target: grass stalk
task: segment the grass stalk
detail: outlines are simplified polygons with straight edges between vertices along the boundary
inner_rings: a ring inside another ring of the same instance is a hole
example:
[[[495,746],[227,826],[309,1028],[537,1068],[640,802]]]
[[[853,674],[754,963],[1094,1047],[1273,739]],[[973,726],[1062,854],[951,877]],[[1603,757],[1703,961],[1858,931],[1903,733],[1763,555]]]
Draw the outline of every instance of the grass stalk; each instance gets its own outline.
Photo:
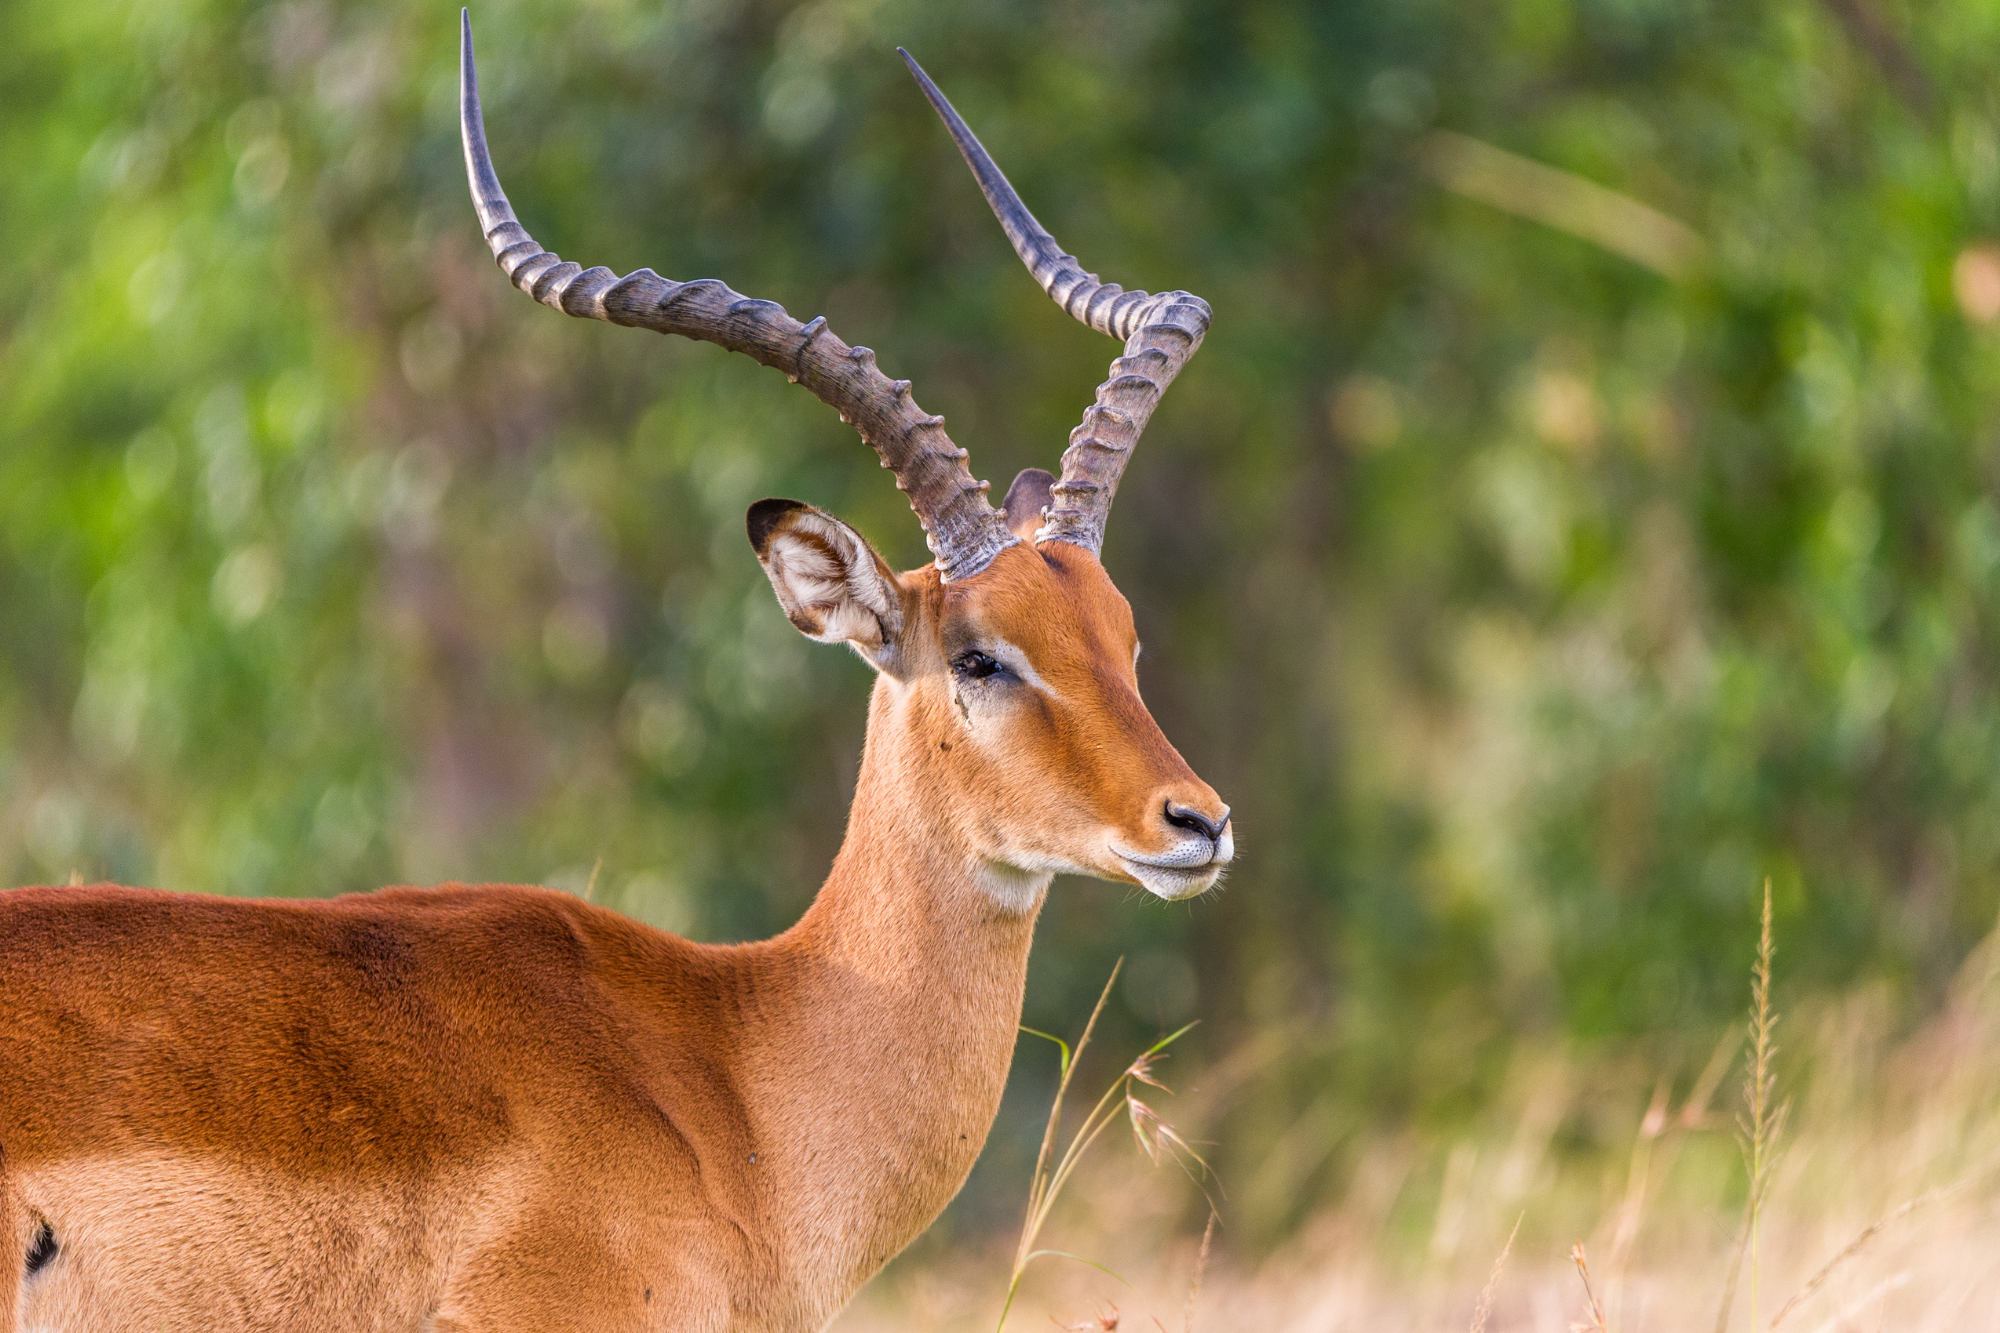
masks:
[[[1211,1243],[1218,1220],[1217,1211],[1211,1206],[1197,1256],[1184,1313],[1184,1333],[1193,1333],[1196,1306],[1210,1254]]]
[[[1760,1229],[1788,1107],[1777,1101],[1774,1063],[1778,1048],[1773,1036],[1780,1018],[1769,1002],[1774,945],[1771,882],[1764,882],[1758,952],[1753,968],[1749,1017],[1750,1057],[1743,1088],[1746,1111],[1739,1119],[1739,1142],[1749,1179],[1744,1219],[1717,1318],[1717,1333],[1724,1333],[1738,1284],[1747,1263],[1750,1284],[1749,1303],[1751,1333],[1759,1329]]]
[[[1594,1333],[1609,1333],[1605,1312],[1593,1289],[1583,1242],[1579,1240],[1572,1245],[1571,1258],[1577,1270],[1585,1292],[1591,1323],[1583,1327]]]
[[[1960,1182],[1933,1190],[1909,1200],[1892,1212],[1862,1230],[1849,1244],[1836,1254],[1795,1293],[1772,1319],[1765,1333],[1773,1333],[1792,1313],[1803,1305],[1822,1288],[1838,1269],[1861,1252],[1879,1234],[1893,1224],[1928,1204],[1956,1192],[1966,1183]]]
[[[1484,1333],[1497,1295],[1497,1289],[1512,1247],[1525,1216],[1525,1209],[1517,1218],[1480,1294],[1470,1325],[1470,1333]]]
[[[1060,1078],[1031,1180],[1027,1210],[995,1333],[1003,1331],[1027,1267],[1040,1256],[1069,1258],[1097,1268],[1115,1278],[1117,1274],[1092,1261],[1064,1251],[1035,1248],[1049,1214],[1081,1161],[1122,1109],[1128,1114],[1139,1146],[1156,1164],[1163,1153],[1176,1158],[1185,1155],[1206,1169],[1206,1163],[1179,1134],[1133,1094],[1135,1083],[1164,1088],[1153,1074],[1153,1064],[1160,1054],[1194,1026],[1191,1022],[1151,1045],[1127,1066],[1103,1093],[1057,1157],[1064,1103],[1078,1063],[1089,1042],[1122,967],[1122,956],[1112,971],[1074,1048],[1054,1035],[1023,1027],[1022,1032],[1055,1043],[1060,1053]]]
[[[1745,1090],[1749,1110],[1744,1132],[1750,1184],[1747,1211],[1750,1322],[1753,1333],[1759,1326],[1760,1266],[1760,1229],[1785,1109],[1774,1102],[1775,1073],[1772,1067],[1777,1050],[1773,1036],[1778,1020],[1770,1005],[1771,964],[1774,951],[1771,884],[1768,876],[1764,885],[1758,954],[1752,977],[1751,1034],[1752,1059]]]

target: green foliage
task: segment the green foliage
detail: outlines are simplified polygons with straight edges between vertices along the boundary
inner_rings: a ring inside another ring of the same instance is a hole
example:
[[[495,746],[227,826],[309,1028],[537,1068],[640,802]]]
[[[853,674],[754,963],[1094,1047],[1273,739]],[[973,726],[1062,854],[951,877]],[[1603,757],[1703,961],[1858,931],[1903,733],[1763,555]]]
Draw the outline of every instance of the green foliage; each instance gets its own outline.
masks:
[[[996,481],[1053,460],[1115,347],[1054,311],[1023,275],[891,48],[922,57],[1063,243],[1120,282],[1201,292],[1218,313],[1208,344],[1165,401],[1124,489],[1105,553],[1149,644],[1142,681],[1167,731],[1241,814],[1241,865],[1220,898],[1173,910],[1082,883],[1057,886],[1032,975],[1029,1022],[1060,1026],[1119,952],[1133,955],[1111,1022],[1164,1031],[1199,1013],[1203,1048],[1268,1053],[1215,1139],[1256,1227],[1279,1226],[1342,1171],[1342,1147],[1370,1117],[1452,1118],[1478,1102],[1521,1030],[1596,1040],[1679,1032],[1702,1051],[1734,1008],[1765,874],[1801,985],[1879,978],[1922,1001],[2000,907],[2000,525],[1992,444],[2000,373],[2000,130],[1987,62],[2000,16],[1973,4],[1913,11],[1876,0],[1873,44],[1828,5],[1519,0],[1495,6],[1232,3],[917,5],[910,0],[505,2],[475,12],[493,151],[521,216],[544,243],[583,262],[721,278],[874,346]],[[449,876],[582,885],[601,857],[600,898],[703,939],[766,934],[801,910],[837,844],[863,722],[866,670],[784,624],[739,533],[748,501],[788,493],[838,510],[905,565],[924,559],[918,528],[864,446],[824,408],[742,358],[537,311],[492,271],[465,200],[453,112],[456,14],[400,4],[15,1],[0,25],[0,871],[10,883],[83,875],[238,893],[318,894]],[[1594,183],[1686,225],[1697,257],[1672,278],[1565,230],[1503,211],[1437,167],[1441,128]]]

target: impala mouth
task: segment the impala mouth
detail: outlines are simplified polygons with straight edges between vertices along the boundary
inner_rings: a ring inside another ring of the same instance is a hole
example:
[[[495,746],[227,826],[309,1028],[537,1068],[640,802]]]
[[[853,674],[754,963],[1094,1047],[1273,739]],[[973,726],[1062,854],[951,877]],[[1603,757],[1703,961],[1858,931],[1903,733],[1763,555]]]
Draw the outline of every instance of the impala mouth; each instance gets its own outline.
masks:
[[[1163,900],[1174,901],[1198,896],[1212,887],[1233,858],[1233,839],[1226,831],[1221,839],[1212,843],[1205,839],[1189,839],[1162,853],[1138,854],[1111,848],[1127,871],[1147,890]]]
[[[1214,886],[1224,868],[1224,863],[1212,863],[1196,868],[1168,868],[1148,866],[1138,862],[1126,860],[1127,869],[1147,891],[1166,901],[1177,901],[1198,896]]]

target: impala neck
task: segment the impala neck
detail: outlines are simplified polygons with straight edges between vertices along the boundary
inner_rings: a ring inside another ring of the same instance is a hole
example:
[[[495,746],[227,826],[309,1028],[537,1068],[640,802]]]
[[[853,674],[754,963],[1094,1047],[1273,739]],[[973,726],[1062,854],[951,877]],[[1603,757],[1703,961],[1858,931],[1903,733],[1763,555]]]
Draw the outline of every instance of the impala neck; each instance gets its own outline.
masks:
[[[868,736],[845,841],[815,902],[798,924],[768,945],[786,974],[782,1003],[760,1005],[770,1017],[768,1131],[794,1147],[772,1154],[772,1164],[790,1178],[775,1197],[800,1200],[800,1212],[782,1222],[801,1258],[851,1290],[931,1222],[960,1187],[993,1122],[1014,1050],[1033,929],[1049,879],[980,863],[938,801],[939,718],[926,719],[907,689],[884,677],[872,695]]]
[[[928,1000],[954,995],[986,1008],[1000,1000],[1009,1041],[1016,1026],[1028,947],[1050,877],[984,861],[962,834],[944,771],[950,759],[930,737],[945,729],[894,681],[885,677],[875,687],[860,772],[844,842],[814,903],[791,933],[799,945],[882,983],[902,978],[925,986]]]

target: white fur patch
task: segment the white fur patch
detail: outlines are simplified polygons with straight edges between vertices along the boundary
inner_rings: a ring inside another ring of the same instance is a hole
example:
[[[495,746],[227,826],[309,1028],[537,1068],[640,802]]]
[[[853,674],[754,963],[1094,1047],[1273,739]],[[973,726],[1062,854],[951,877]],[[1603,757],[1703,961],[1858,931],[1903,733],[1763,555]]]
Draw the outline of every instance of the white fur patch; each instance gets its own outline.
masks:
[[[1165,900],[1174,901],[1197,895],[1211,889],[1233,860],[1234,852],[1233,833],[1226,825],[1220,837],[1213,844],[1206,837],[1192,836],[1178,839],[1162,851],[1147,853],[1123,850],[1114,840],[1108,845],[1124,866],[1148,891]]]
[[[1037,672],[1025,653],[1007,640],[995,637],[992,641],[993,656],[1024,682],[1053,699],[1061,699],[1061,695],[1050,686]]]
[[[1024,869],[989,862],[975,870],[975,881],[1002,911],[1018,915],[1039,907],[1052,881],[1052,871]]]

